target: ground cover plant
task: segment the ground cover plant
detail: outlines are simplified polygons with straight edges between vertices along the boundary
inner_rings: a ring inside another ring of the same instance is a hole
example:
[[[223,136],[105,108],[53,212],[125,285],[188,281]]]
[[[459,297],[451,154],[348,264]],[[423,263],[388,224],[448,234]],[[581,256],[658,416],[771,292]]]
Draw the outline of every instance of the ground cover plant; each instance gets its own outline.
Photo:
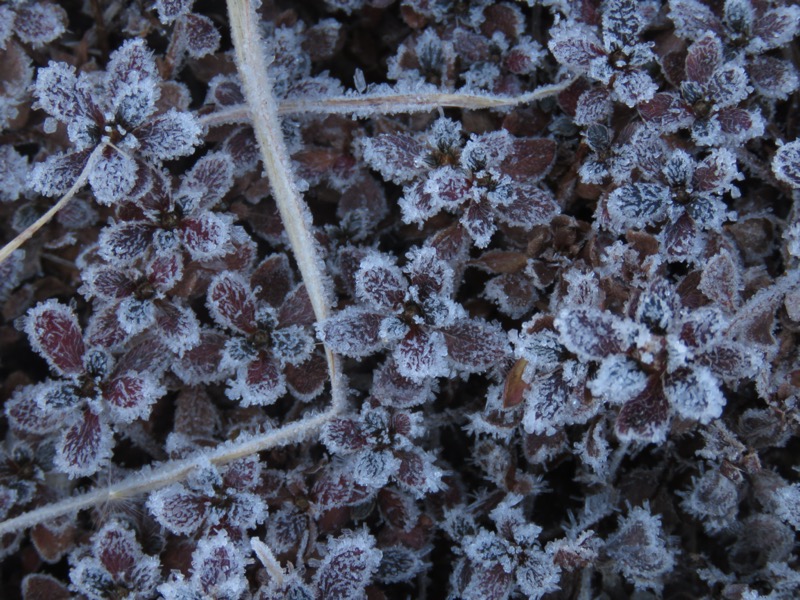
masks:
[[[2,443],[0,447],[0,588],[3,598],[326,599],[682,598],[781,599],[800,595],[796,536],[800,527],[799,420],[800,242],[799,7],[784,0],[474,0],[155,1],[18,0],[0,6],[0,204],[4,242],[0,255]]]

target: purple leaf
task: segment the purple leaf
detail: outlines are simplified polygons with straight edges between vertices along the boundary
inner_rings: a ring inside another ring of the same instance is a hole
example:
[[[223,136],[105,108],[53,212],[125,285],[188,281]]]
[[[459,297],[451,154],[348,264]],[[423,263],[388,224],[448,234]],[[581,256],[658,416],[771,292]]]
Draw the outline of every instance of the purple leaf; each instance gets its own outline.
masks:
[[[449,360],[460,370],[470,373],[484,372],[493,366],[499,366],[509,352],[509,345],[508,338],[505,332],[499,325],[490,323],[477,319],[466,319],[457,322],[453,325],[442,329],[448,353]]]
[[[206,155],[198,160],[192,168],[183,178],[177,196],[191,198],[191,207],[185,202],[181,202],[185,211],[191,208],[190,212],[212,209],[227,193],[233,185],[234,164],[229,154],[222,152],[214,152]]]
[[[100,417],[89,410],[85,409],[78,420],[67,428],[56,449],[56,455],[55,462],[58,468],[72,478],[87,476],[94,474],[110,459],[113,445],[113,437],[112,432],[106,423],[101,421]]]
[[[194,589],[200,591],[202,596],[210,598],[240,598],[247,589],[248,585],[245,576],[245,560],[234,543],[229,538],[227,532],[223,531],[210,537],[206,537],[200,540],[192,556],[192,580]]]
[[[669,4],[670,8],[669,17],[675,25],[677,36],[691,40],[698,39],[707,32],[720,33],[723,29],[722,23],[707,5],[697,0],[670,0]]]
[[[586,307],[576,307],[562,310],[555,321],[562,342],[570,351],[587,360],[600,360],[612,354],[617,354],[623,352],[632,344],[636,334],[635,326],[629,321],[623,320],[609,312]]]
[[[173,352],[179,356],[183,355],[185,351],[191,349],[200,342],[200,325],[194,312],[191,308],[167,302],[163,302],[158,305],[156,316],[156,321],[161,332],[164,336],[164,342]]]
[[[772,168],[773,172],[777,178],[795,188],[800,188],[800,139],[795,141],[782,145],[775,154],[772,161]]]
[[[34,349],[47,360],[51,367],[63,375],[76,376],[83,373],[83,355],[85,350],[82,333],[76,317],[72,310],[54,300],[49,300],[29,310],[25,320],[25,330]]]
[[[185,351],[182,357],[171,367],[181,380],[190,385],[197,385],[203,383],[217,382],[223,380],[227,375],[226,371],[220,367],[224,348],[227,337],[214,330],[205,330],[200,332],[199,342],[190,349]]]
[[[102,153],[89,174],[89,182],[98,202],[105,205],[110,205],[124,200],[133,189],[137,181],[138,169],[136,162],[127,153],[119,152],[107,146]]]
[[[202,129],[195,118],[189,112],[180,112],[171,108],[169,111],[149,121],[135,130],[135,134],[140,143],[139,151],[143,156],[162,161],[188,155],[194,151],[194,147],[200,144],[201,140]]]
[[[212,281],[208,291],[208,307],[215,320],[222,325],[247,334],[253,334],[256,329],[255,323],[256,307],[252,291],[249,285],[240,274],[232,272],[224,272],[216,276]]]
[[[137,221],[129,221],[110,224],[104,227],[100,232],[100,253],[103,258],[110,263],[129,263],[143,256],[151,243],[154,229],[149,223]]]
[[[548,46],[558,62],[579,73],[586,72],[593,60],[606,54],[602,44],[595,34],[590,28],[571,22],[553,30],[551,39]]]
[[[356,278],[356,292],[360,300],[380,310],[397,311],[403,303],[408,284],[399,267],[395,265],[393,260],[382,254],[375,253],[368,255],[362,259]]]
[[[400,134],[383,134],[363,141],[364,159],[372,168],[380,172],[384,180],[399,184],[409,181],[414,178],[421,169],[423,165],[419,163],[423,157],[424,147],[412,137]]]
[[[256,296],[262,301],[274,307],[280,306],[286,296],[293,287],[293,278],[288,259],[285,254],[280,253],[268,256],[261,262],[250,277],[251,284],[256,291]],[[296,321],[285,321],[279,317],[279,321],[285,323],[296,323]]]
[[[393,356],[400,374],[416,382],[420,382],[426,378],[433,377],[445,376],[449,370],[446,358],[448,353],[444,336],[441,332],[429,330],[425,328],[415,326],[407,336],[396,345]]]
[[[647,443],[657,443],[662,441],[666,438],[669,420],[669,405],[659,380],[652,377],[645,390],[636,397],[623,405],[617,417],[615,428],[618,437],[623,441],[639,441]]]
[[[691,125],[694,119],[687,106],[680,97],[671,93],[656,93],[651,100],[642,103],[637,106],[639,113],[646,122],[653,123],[666,132],[674,132],[681,128]]]
[[[381,552],[375,548],[375,540],[368,534],[363,532],[347,534],[328,542],[326,551],[314,576],[314,581],[317,591],[316,600],[350,600],[364,595],[366,586],[370,583],[373,574],[380,564]]]
[[[257,405],[262,406],[272,404],[286,392],[285,378],[277,363],[271,357],[262,354],[250,363],[239,368],[235,379],[230,381],[226,394],[229,398],[239,400],[243,406]]]
[[[221,37],[212,20],[206,16],[190,13],[184,17],[182,24],[184,29],[183,34],[185,41],[187,53],[193,58],[197,59],[217,51],[220,43]]]
[[[617,233],[623,233],[629,229],[642,229],[647,225],[651,225],[661,220],[665,217],[671,201],[670,189],[665,186],[652,183],[636,183],[622,186],[616,189],[608,196],[607,207],[611,230]]]
[[[686,75],[691,80],[703,84],[707,82],[715,72],[722,61],[723,53],[722,45],[719,39],[716,35],[709,33],[690,46],[688,52],[685,65]]]
[[[149,415],[152,406],[158,398],[162,396],[166,390],[158,385],[151,376],[132,372],[114,377],[104,387],[104,398],[109,405],[116,420],[126,423],[145,418]]]
[[[765,10],[753,24],[753,36],[748,49],[754,53],[761,53],[769,50],[783,47],[791,43],[800,28],[800,7],[792,5],[790,6],[778,6]]]
[[[67,21],[67,13],[63,8],[54,3],[25,2],[18,7],[15,22],[15,33],[21,41],[28,43],[37,48],[54,40],[61,36],[66,29]]]
[[[378,351],[385,345],[380,336],[380,328],[385,316],[364,309],[357,306],[350,306],[318,325],[318,333],[322,341],[335,352],[355,358],[366,356]]]
[[[369,442],[357,422],[351,419],[334,419],[324,426],[322,437],[323,441],[330,451],[343,454],[357,451],[366,447]]]
[[[207,500],[201,496],[187,490],[181,484],[174,484],[151,493],[147,501],[147,506],[160,525],[177,535],[189,535],[203,525],[207,514]]]
[[[50,156],[43,162],[34,164],[30,179],[30,185],[33,190],[49,197],[63,195],[73,185],[86,165],[92,149],[88,149],[64,154],[55,154]]]

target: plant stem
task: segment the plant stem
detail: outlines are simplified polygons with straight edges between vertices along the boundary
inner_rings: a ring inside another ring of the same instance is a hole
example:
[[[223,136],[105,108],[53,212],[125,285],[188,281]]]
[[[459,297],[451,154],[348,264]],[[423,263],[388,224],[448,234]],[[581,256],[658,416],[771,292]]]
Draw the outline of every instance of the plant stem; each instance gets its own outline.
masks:
[[[93,151],[79,176],[64,196],[57,201],[51,208],[8,243],[0,250],[0,264],[4,262],[13,252],[19,248],[39,230],[51,220],[74,196],[85,184],[98,157],[106,147],[106,144],[101,144]]]
[[[326,411],[286,425],[276,430],[236,443],[222,444],[209,453],[203,453],[178,461],[171,461],[160,466],[143,470],[116,483],[47,505],[4,521],[0,523],[0,537],[8,533],[21,530],[90,507],[124,499],[155,490],[185,479],[195,468],[208,462],[219,465],[271,448],[304,440],[314,433],[336,414],[335,406]]]
[[[300,194],[293,176],[291,161],[282,134],[268,69],[269,63],[263,52],[264,45],[259,32],[258,17],[252,4],[246,0],[228,0],[228,9],[237,66],[252,119],[252,123],[266,173],[270,181],[277,206],[302,278],[308,292],[317,321],[323,321],[329,316],[331,304],[329,290],[329,283],[317,245],[312,233],[312,217]],[[341,385],[335,369],[336,363],[333,353],[326,347],[332,389]],[[342,396],[338,393],[333,393],[334,401]]]
[[[541,87],[531,92],[515,96],[501,96],[452,92],[392,93],[377,93],[354,96],[343,96],[314,99],[287,99],[280,104],[280,114],[312,113],[329,114],[355,114],[359,116],[367,116],[375,114],[391,114],[425,112],[447,107],[474,110],[498,108],[506,108],[528,103],[555,95],[569,86],[573,80],[567,80],[557,84]]]
[[[472,94],[455,92],[366,94],[358,96],[338,96],[314,99],[293,98],[284,100],[278,105],[278,115],[313,114],[355,114],[360,115],[410,113],[431,111],[443,107],[460,108],[474,110],[497,108],[506,108],[528,103],[556,95],[571,85],[573,80],[569,79],[559,83],[540,87],[530,92],[515,96],[497,96],[486,94]],[[230,107],[199,117],[200,123],[206,127],[211,127],[229,124],[251,122],[251,113],[248,107],[240,105]]]

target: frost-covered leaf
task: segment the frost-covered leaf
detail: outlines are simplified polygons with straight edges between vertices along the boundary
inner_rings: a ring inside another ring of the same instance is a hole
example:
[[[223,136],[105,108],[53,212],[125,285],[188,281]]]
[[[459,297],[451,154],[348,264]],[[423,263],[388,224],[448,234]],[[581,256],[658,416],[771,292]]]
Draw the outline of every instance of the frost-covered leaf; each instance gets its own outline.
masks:
[[[591,406],[585,406],[583,397],[588,371],[586,366],[576,361],[566,361],[563,367],[552,372],[532,377],[529,388],[525,394],[525,411],[523,419],[523,427],[527,433],[553,435],[559,431],[563,426],[582,421],[591,416],[592,412]]]
[[[550,31],[551,37],[548,47],[558,62],[579,73],[586,72],[593,60],[606,54],[602,44],[593,30],[572,21]]]
[[[466,319],[442,329],[449,359],[458,369],[468,373],[482,372],[494,366],[499,365],[509,352],[509,347],[507,335],[498,325],[475,319]]]
[[[172,365],[172,369],[181,380],[190,385],[195,385],[203,383],[219,382],[227,377],[228,371],[220,366],[226,341],[228,337],[216,331],[207,329],[200,332],[198,343],[184,352],[182,357]]]
[[[212,536],[200,540],[192,556],[192,572],[191,579],[197,589],[203,596],[229,600],[234,600],[241,597],[248,587],[245,571],[246,562],[240,551],[224,530]]]
[[[317,592],[316,600],[349,600],[362,597],[375,572],[381,563],[382,554],[375,546],[375,542],[371,535],[364,531],[357,533],[348,533],[328,541],[326,550],[314,577],[314,581]]]
[[[747,71],[751,82],[756,91],[765,98],[782,100],[786,98],[800,87],[800,78],[797,71],[792,64],[785,60],[770,56],[760,56],[752,58],[749,62]]]
[[[111,97],[111,107],[117,117],[129,128],[138,126],[154,112],[159,93],[158,84],[158,73],[153,55],[143,39],[128,40],[112,53],[106,69],[108,76],[106,85]]]
[[[647,23],[639,7],[641,3],[633,0],[610,0],[603,6],[602,17],[603,35],[606,45],[612,44],[617,47],[621,47],[634,44],[640,32]]]
[[[796,140],[780,147],[773,158],[772,163],[772,170],[776,177],[794,187],[800,188],[800,140]]]
[[[434,388],[432,380],[425,380],[421,382],[416,382],[401,375],[393,361],[389,360],[375,371],[371,392],[382,404],[399,408],[407,408],[424,403],[432,398]]]
[[[643,392],[647,384],[647,378],[644,372],[637,366],[635,362],[620,354],[614,354],[604,359],[601,364],[593,379],[587,386],[594,396],[608,402],[621,404],[626,402]]]
[[[664,393],[676,411],[685,418],[697,420],[705,424],[721,415],[726,402],[718,381],[708,369],[701,367],[697,367],[690,369],[680,369],[666,377],[664,384]]]
[[[708,471],[701,476],[692,480],[692,487],[685,496],[681,505],[684,510],[702,522],[705,529],[710,533],[716,533],[732,524],[737,514],[740,496],[738,486],[718,470],[714,469]]]
[[[21,588],[22,596],[25,600],[70,600],[72,597],[66,585],[50,575],[41,573],[34,573],[26,575],[23,579]]]
[[[131,372],[114,377],[104,386],[104,398],[111,408],[115,420],[126,423],[145,418],[149,415],[152,404],[166,392],[150,375]]]
[[[152,239],[153,229],[148,223],[134,221],[114,223],[105,226],[100,232],[100,254],[107,261],[111,263],[128,263],[143,256],[145,252],[149,247]]]
[[[396,473],[395,478],[399,485],[419,498],[429,493],[438,491],[442,486],[441,480],[444,473],[433,464],[433,458],[429,453],[416,449],[395,451],[395,456],[399,459],[400,463]]]
[[[669,421],[669,404],[659,381],[651,379],[646,388],[634,398],[623,405],[617,417],[615,425],[617,436],[623,441],[635,440],[647,443],[655,443],[663,441],[666,437]]]
[[[184,219],[181,228],[181,237],[183,242],[193,259],[203,261],[223,256],[231,251],[230,236],[231,220],[225,216],[209,211],[205,211],[197,215]]]
[[[447,359],[448,351],[444,335],[440,332],[420,327],[415,327],[395,347],[393,355],[399,374],[416,382],[420,382],[426,378],[443,376],[447,374],[449,370]]]
[[[718,33],[722,28],[722,24],[718,18],[706,4],[697,0],[669,0],[670,9],[669,17],[675,25],[677,35],[685,39],[692,40],[698,39],[709,31]]]
[[[380,172],[384,180],[399,184],[409,181],[414,178],[421,169],[419,162],[423,155],[423,146],[413,138],[407,135],[389,134],[383,134],[373,138],[367,139],[362,144],[365,161],[374,169]]]
[[[384,342],[379,335],[384,316],[361,308],[357,306],[351,306],[337,313],[317,327],[319,338],[335,352],[356,358],[366,356],[379,350],[384,346]]]
[[[269,356],[261,354],[254,360],[238,368],[235,379],[229,380],[229,386],[225,393],[229,398],[239,400],[243,406],[258,405],[268,405],[273,403],[286,392],[285,376],[276,361]]]
[[[216,276],[210,284],[207,297],[209,310],[216,321],[222,325],[244,333],[251,333],[255,332],[256,305],[253,293],[249,285],[239,273],[227,271]]]
[[[10,145],[0,145],[0,201],[7,202],[17,200],[24,191],[27,185],[26,181],[28,176],[28,161],[26,157],[18,153],[14,147]]]
[[[610,228],[617,233],[623,233],[629,229],[642,229],[647,225],[652,225],[663,219],[666,215],[671,202],[669,189],[659,184],[647,183],[637,183],[623,186],[616,189],[610,194],[607,200],[607,206]]]
[[[107,147],[102,153],[89,174],[89,181],[97,201],[105,205],[110,205],[124,200],[133,189],[137,181],[138,167],[135,160],[126,154]]]
[[[618,73],[614,79],[613,88],[616,99],[627,106],[632,108],[640,104],[648,101],[652,99],[658,90],[658,86],[646,72],[640,71]]]
[[[734,190],[732,182],[741,177],[737,168],[735,156],[729,149],[715,149],[695,167],[691,180],[693,187],[700,192],[721,195],[729,191]]]
[[[233,185],[233,174],[235,167],[229,154],[224,152],[214,152],[206,155],[199,159],[192,168],[183,178],[176,194],[179,203],[185,213],[192,213],[200,210],[213,208],[225,195]]]
[[[110,459],[113,445],[113,435],[111,429],[100,417],[86,408],[79,419],[67,428],[56,448],[55,463],[59,470],[72,478],[92,475],[96,472]]]
[[[133,296],[136,290],[136,283],[134,279],[137,275],[136,271],[124,270],[104,265],[93,265],[85,270],[83,275],[84,285],[81,289],[81,293],[88,298],[98,298],[104,300],[118,300],[129,296]]]
[[[707,82],[715,72],[722,61],[723,53],[722,43],[717,36],[712,33],[708,33],[689,47],[685,65],[687,77],[693,81],[703,84]]]
[[[390,478],[396,474],[400,467],[400,462],[390,450],[367,449],[358,453],[353,460],[351,465],[354,482],[369,489],[379,489],[387,485]]]
[[[49,365],[63,375],[76,376],[83,372],[83,356],[85,349],[83,339],[83,335],[74,312],[68,307],[54,300],[48,300],[29,310],[25,320],[25,331],[33,348],[48,361]]]
[[[35,191],[47,196],[56,196],[63,195],[75,182],[87,164],[91,149],[75,152],[50,155],[45,161],[35,164],[30,174],[29,185]]]
[[[371,496],[370,491],[354,482],[352,473],[342,469],[327,472],[315,481],[312,491],[312,496],[315,502],[315,509],[319,515],[329,510],[357,504]]]
[[[14,22],[15,32],[20,40],[29,44],[35,48],[40,47],[60,37],[66,29],[67,23],[67,13],[62,7],[50,2],[26,2],[17,7],[16,18]]]
[[[672,570],[675,562],[674,553],[668,548],[662,531],[660,518],[650,513],[649,508],[638,507],[631,510],[626,518],[621,519],[618,529],[606,542],[606,551],[614,561],[613,566],[639,589],[649,589],[660,591],[662,587],[662,578]]]
[[[189,535],[203,525],[208,508],[206,499],[202,496],[188,490],[182,484],[173,484],[151,493],[147,501],[147,507],[159,523],[161,525],[176,535]]]
[[[748,46],[748,50],[754,53],[760,53],[790,44],[800,29],[800,7],[793,5],[788,6],[777,6],[766,9],[753,23],[752,38]]]
[[[126,572],[131,571],[142,557],[141,547],[136,540],[134,532],[122,526],[117,521],[112,521],[103,526],[104,527],[93,536],[93,552],[103,566],[113,578],[117,578]]]
[[[575,123],[579,125],[589,125],[605,122],[611,114],[613,107],[609,90],[602,87],[588,90],[579,96],[574,119]]]
[[[218,49],[221,39],[220,35],[211,19],[203,15],[191,13],[183,17],[183,34],[185,37],[185,44],[187,53],[193,58],[197,59],[213,53]]]
[[[129,335],[136,335],[142,332],[155,322],[156,309],[153,302],[149,300],[139,300],[132,296],[123,298],[117,306],[117,317],[121,328]]]
[[[194,0],[156,0],[155,7],[158,12],[159,18],[163,24],[169,24],[176,19],[187,14],[191,10]]]
[[[672,93],[665,92],[655,94],[652,99],[641,103],[637,107],[640,114],[645,121],[654,125],[666,132],[672,132],[691,125],[694,119],[686,103],[678,96]]]
[[[726,65],[719,68],[715,71],[706,85],[706,92],[709,99],[713,101],[716,107],[720,109],[737,105],[742,101],[747,98],[752,90],[748,85],[748,78],[743,68],[737,65]]]
[[[18,387],[4,405],[4,411],[10,426],[17,429],[37,435],[46,435],[57,431],[62,424],[62,415],[56,410],[47,410],[42,408],[49,406],[45,396],[58,391],[54,388],[59,384],[52,382],[48,382],[34,385]]]
[[[397,545],[388,547],[381,548],[382,557],[379,567],[375,576],[378,581],[388,584],[404,582],[410,581],[417,575],[423,571],[427,565],[421,558],[418,552],[404,546]]]
[[[765,123],[761,115],[757,112],[734,107],[721,109],[708,123],[708,132],[696,127],[692,134],[701,145],[728,145],[737,144],[761,136],[764,131]]]
[[[601,360],[610,355],[622,352],[630,346],[637,332],[633,323],[619,318],[607,311],[601,311],[587,307],[562,310],[555,321],[555,325],[559,332],[561,341],[569,350],[582,357],[589,360]]]
[[[723,309],[732,313],[738,308],[740,290],[743,286],[739,264],[734,259],[728,251],[722,250],[707,261],[697,289]]]
[[[322,437],[323,441],[330,451],[337,453],[350,453],[364,448],[368,442],[366,437],[357,422],[351,419],[338,418],[328,422],[323,429]]]
[[[42,109],[60,121],[65,122],[85,116],[85,108],[82,100],[76,92],[78,80],[76,76],[74,67],[61,63],[51,61],[48,66],[39,70],[34,88],[34,92]]]
[[[547,224],[560,212],[560,208],[556,200],[550,192],[531,185],[520,184],[510,204],[496,207],[497,215],[500,220],[514,227],[520,227],[526,229],[531,229],[537,225]]]
[[[516,580],[519,588],[530,600],[537,600],[549,593],[560,591],[561,568],[554,561],[551,553],[543,551],[537,548],[526,549],[522,556],[519,564],[515,571]]]
[[[405,292],[408,284],[400,269],[386,255],[375,253],[363,257],[356,276],[356,292],[360,300],[375,307],[380,310],[395,310],[399,308],[405,299]]]
[[[201,140],[202,129],[194,116],[187,112],[182,112],[171,109],[136,129],[135,133],[140,142],[139,151],[143,156],[161,161],[168,160],[191,154],[196,146],[200,144]]]

